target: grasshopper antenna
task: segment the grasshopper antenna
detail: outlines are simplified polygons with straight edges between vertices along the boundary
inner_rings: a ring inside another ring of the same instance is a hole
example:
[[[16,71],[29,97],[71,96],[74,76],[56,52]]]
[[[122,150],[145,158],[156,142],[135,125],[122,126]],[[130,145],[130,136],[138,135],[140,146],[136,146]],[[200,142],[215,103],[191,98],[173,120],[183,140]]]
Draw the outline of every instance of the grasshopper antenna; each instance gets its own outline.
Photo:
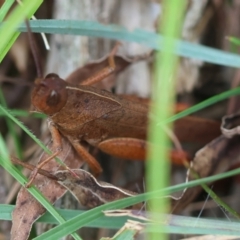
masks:
[[[37,48],[35,38],[34,40],[33,34],[30,27],[30,23],[28,19],[26,20],[25,21],[27,29],[28,39],[29,37],[30,48],[33,56],[37,71],[37,77],[39,78],[43,78],[43,73],[41,64],[39,60],[40,59],[39,57],[39,53]]]

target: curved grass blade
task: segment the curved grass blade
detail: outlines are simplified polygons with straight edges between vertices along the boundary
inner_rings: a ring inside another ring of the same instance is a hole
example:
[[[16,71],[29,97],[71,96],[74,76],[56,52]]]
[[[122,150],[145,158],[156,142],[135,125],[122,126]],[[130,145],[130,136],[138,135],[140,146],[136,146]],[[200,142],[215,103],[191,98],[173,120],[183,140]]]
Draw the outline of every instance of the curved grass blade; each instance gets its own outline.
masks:
[[[129,30],[123,27],[116,25],[106,25],[91,21],[69,20],[38,20],[36,21],[31,21],[31,28],[33,32],[43,32],[53,34],[61,34],[78,35],[94,37],[99,37],[111,39],[116,40],[134,42],[145,45],[151,48],[156,49],[163,50],[162,46],[163,38],[160,34],[158,34],[148,31],[140,29]],[[240,56],[235,54],[200,45],[191,43],[184,41],[176,40],[177,47],[173,50],[175,54],[185,57],[197,59],[207,62],[232,67],[238,68],[240,65]],[[26,27],[22,24],[19,28],[19,31],[25,32],[27,31]]]

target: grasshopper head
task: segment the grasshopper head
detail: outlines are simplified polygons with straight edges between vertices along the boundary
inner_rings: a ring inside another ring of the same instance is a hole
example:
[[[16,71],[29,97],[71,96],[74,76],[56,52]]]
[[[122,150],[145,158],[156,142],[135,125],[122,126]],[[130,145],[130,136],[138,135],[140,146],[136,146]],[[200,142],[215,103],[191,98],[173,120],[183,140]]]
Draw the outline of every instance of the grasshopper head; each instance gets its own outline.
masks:
[[[46,114],[49,115],[56,113],[61,110],[61,109],[65,104],[67,100],[67,95],[66,82],[60,78],[59,77],[58,75],[54,74],[49,74],[43,79],[37,79],[35,82],[35,86],[32,92],[31,99],[32,104],[37,112],[41,112]]]

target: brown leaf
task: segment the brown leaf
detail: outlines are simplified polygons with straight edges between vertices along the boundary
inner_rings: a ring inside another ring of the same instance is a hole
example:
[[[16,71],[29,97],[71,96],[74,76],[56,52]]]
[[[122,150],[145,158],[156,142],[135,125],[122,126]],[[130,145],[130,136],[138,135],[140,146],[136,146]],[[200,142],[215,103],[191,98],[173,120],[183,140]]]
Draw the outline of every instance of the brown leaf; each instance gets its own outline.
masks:
[[[211,176],[216,174],[224,172],[232,166],[233,166],[240,161],[240,137],[237,130],[235,130],[239,127],[235,124],[238,122],[240,123],[240,115],[233,115],[230,117],[223,117],[223,126],[235,129],[234,134],[230,134],[232,138],[227,138],[226,136],[222,135],[212,141],[196,153],[192,163],[192,170],[198,174],[200,178]],[[182,198],[178,201],[173,200],[173,213],[179,212],[185,208],[199,193],[202,189],[200,185],[186,190]],[[190,174],[188,181],[196,179]],[[227,120],[227,126],[226,123],[226,118]]]
[[[124,198],[137,195],[136,193],[132,192],[105,182],[97,181],[90,173],[85,171],[81,169],[74,169],[73,171],[77,174],[78,178],[75,178],[70,172],[65,170],[57,171],[54,175],[58,178],[58,182],[69,190],[82,205],[88,208],[93,208],[104,204],[110,202]],[[140,209],[142,204],[138,204],[132,207],[135,209]]]
[[[234,114],[227,116],[223,117],[221,128],[221,130],[224,136],[228,138],[232,138],[233,136],[238,135],[240,134],[240,113],[236,113],[238,114]]]
[[[34,222],[46,211],[44,207],[26,190],[26,188],[22,187],[17,197],[16,206],[12,214],[13,220],[12,219],[11,240],[23,240],[28,238],[31,228]],[[33,183],[52,204],[66,193],[66,189],[60,185],[55,181],[49,179],[44,176],[38,174]],[[62,138],[62,152],[58,156],[67,166],[71,168],[75,168],[80,167],[83,163],[79,158],[75,151],[70,144],[66,139]],[[61,167],[54,159],[47,164],[43,168],[44,170],[51,171],[56,171]],[[40,157],[39,163],[44,160],[48,157],[48,154],[44,153]],[[51,142],[49,148],[53,152],[57,151],[55,147]]]

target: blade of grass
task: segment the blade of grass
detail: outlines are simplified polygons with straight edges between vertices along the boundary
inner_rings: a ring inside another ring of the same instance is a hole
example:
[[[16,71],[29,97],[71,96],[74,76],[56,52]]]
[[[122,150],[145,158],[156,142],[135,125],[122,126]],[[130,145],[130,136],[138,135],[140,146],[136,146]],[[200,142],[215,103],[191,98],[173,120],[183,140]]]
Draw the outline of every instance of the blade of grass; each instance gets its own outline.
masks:
[[[227,37],[225,38],[231,42],[229,43],[232,43],[239,46],[240,44],[240,39],[239,38],[230,36],[231,37]]]
[[[0,22],[2,22],[9,10],[12,6],[15,1],[16,0],[6,0],[0,9]]]
[[[31,21],[31,28],[33,32],[43,32],[53,34],[61,34],[78,35],[94,37],[101,37],[114,40],[135,42],[141,44],[143,44],[151,48],[158,50],[164,50],[162,43],[165,39],[159,34],[158,34],[140,29],[128,30],[128,29],[118,25],[106,25],[91,21],[69,20],[40,20],[36,21]],[[197,44],[191,43],[184,41],[176,40],[177,47],[171,50],[176,54],[184,57],[198,59],[203,61],[217,64],[231,67],[235,67],[239,68],[240,64],[240,56],[236,54],[231,53],[204,46]],[[19,31],[26,32],[26,28],[23,24],[19,27]]]
[[[200,185],[210,197],[220,206],[221,206],[230,213],[238,219],[240,219],[240,215],[226,203],[222,200],[221,199],[214,191],[207,186],[208,185],[204,183]],[[190,164],[189,164],[186,160],[184,164],[187,169],[191,169],[191,173],[195,178],[196,179],[200,179],[199,175],[191,168]]]
[[[25,131],[25,133],[29,135],[40,147],[48,153],[51,154],[50,150],[48,150],[44,144],[32,133],[31,133],[29,129],[25,126],[17,119],[11,114],[11,112],[2,106],[0,104],[0,112],[2,112],[4,114],[10,119],[24,131]]]
[[[15,123],[28,135],[47,153],[50,154],[52,154],[52,153],[38,138],[26,127],[17,119],[6,109],[0,104],[0,112],[2,112],[4,114]],[[67,166],[57,157],[53,158],[60,164],[64,166]]]
[[[46,115],[41,113],[29,113],[28,111],[17,109],[11,109],[11,114],[15,117],[27,117],[32,116],[30,117],[45,119],[46,117]],[[4,114],[4,113],[0,111],[0,116],[6,116],[6,114]]]
[[[104,216],[96,221],[91,222],[88,226],[91,227],[105,228],[112,229],[118,229],[122,227],[126,221],[127,221],[128,217],[108,217]],[[16,206],[12,205],[0,204],[0,220],[6,220],[11,221],[12,219],[12,212]],[[65,210],[57,208],[58,213],[65,219],[68,220],[81,214],[85,212],[86,211],[80,210]],[[40,222],[52,224],[58,224],[58,221],[49,213],[47,212],[36,221]]]
[[[165,223],[169,225],[168,232],[182,233],[184,231],[188,231],[190,227],[193,234],[200,233],[205,230],[201,229],[203,228],[207,229],[204,231],[210,231],[214,232],[219,233],[220,230],[222,235],[231,235],[229,234],[235,235],[239,234],[239,222],[231,221],[232,222],[226,221],[213,219],[213,220],[209,219],[180,216],[170,214],[165,216],[166,219],[170,219],[171,220]],[[112,229],[117,229],[121,228],[128,219],[139,220],[138,218],[120,217],[122,216],[108,217],[105,216],[96,220],[86,225],[89,227],[98,227]],[[11,205],[0,204],[0,220],[12,220],[11,214],[15,206]],[[83,213],[85,211],[75,210],[68,210],[56,209],[66,219],[70,219],[78,215]],[[57,224],[56,220],[47,212],[44,216],[37,220],[39,222],[43,222],[48,223]],[[148,223],[148,221],[141,221],[139,222]],[[174,226],[179,228],[171,228]],[[155,227],[155,225],[151,225],[153,226],[148,227]]]
[[[20,33],[16,33],[16,29],[25,18],[30,18],[35,12],[44,0],[33,0],[35,1],[29,0],[24,0],[22,6],[18,5],[12,12],[10,16],[8,17],[6,23],[5,21],[0,29],[0,37],[1,41],[0,48],[0,63],[4,57],[13,44]]]
[[[43,149],[46,153],[51,154],[51,152],[37,137],[25,126],[16,118],[11,114],[11,112],[2,106],[0,104],[0,112],[1,112],[7,116],[10,119],[24,131],[28,135]],[[59,158],[55,157],[56,161],[60,164],[65,165]]]
[[[201,186],[209,195],[218,205],[219,206],[223,207],[223,209],[224,209],[234,216],[235,218],[240,219],[240,216],[238,212],[232,208],[226,203],[214,192],[205,184],[201,184]]]
[[[21,148],[21,144],[20,143],[19,138],[14,128],[14,126],[12,122],[11,122],[9,118],[6,119],[7,126],[11,136],[12,136],[14,143],[15,148],[17,157],[21,159],[22,159],[23,155]],[[6,109],[7,105],[1,88],[0,90],[0,102]]]
[[[237,87],[237,88],[229,90],[217,95],[212,97],[185,110],[166,119],[159,122],[158,124],[163,124],[172,122],[189,115],[200,110],[212,105],[218,102],[233,96],[238,95],[240,94],[240,87]]]
[[[185,7],[185,1],[165,0],[163,3],[163,16],[161,20],[159,32],[162,31],[164,38],[163,42],[161,42],[163,51],[157,54],[155,66],[155,77],[153,82],[152,95],[152,102],[150,111],[155,117],[150,120],[148,136],[149,145],[146,164],[147,170],[147,187],[148,191],[152,191],[163,188],[169,185],[170,168],[169,165],[170,161],[168,159],[169,154],[167,150],[170,144],[168,136],[165,131],[161,131],[161,128],[156,124],[166,119],[172,115],[174,107],[174,92],[175,80],[174,82],[178,60],[177,55],[174,55],[172,50],[176,48],[176,39],[180,33],[181,26]],[[155,199],[157,198],[152,198],[149,202],[149,207],[153,213],[167,213],[169,210],[169,199],[165,198]],[[150,239],[167,239],[163,229],[162,232],[154,232],[150,233]],[[164,224],[159,224],[159,228],[164,228]],[[172,128],[168,125],[164,125],[163,128]]]
[[[234,53],[238,53],[238,47],[240,43],[240,40],[238,38],[234,37],[226,37],[226,38],[230,43],[230,51]]]

